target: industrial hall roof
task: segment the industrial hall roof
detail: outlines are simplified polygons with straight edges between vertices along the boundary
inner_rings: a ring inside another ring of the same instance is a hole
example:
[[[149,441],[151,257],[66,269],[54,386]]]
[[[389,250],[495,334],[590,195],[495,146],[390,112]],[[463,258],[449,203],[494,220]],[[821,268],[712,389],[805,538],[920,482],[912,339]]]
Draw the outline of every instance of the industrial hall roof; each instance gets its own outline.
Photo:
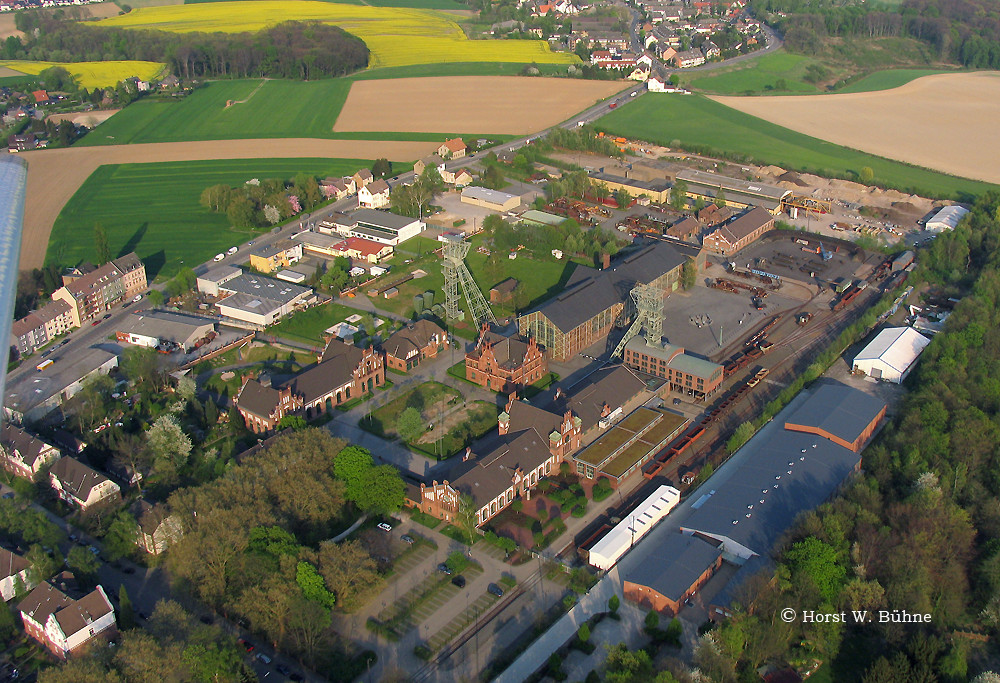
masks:
[[[855,443],[864,432],[879,415],[885,407],[885,403],[879,399],[868,394],[839,383],[832,383],[819,386],[810,397],[785,421],[785,425],[801,425],[814,428],[835,436],[848,443]]]
[[[688,257],[670,243],[656,242],[612,263],[610,268],[602,270],[578,266],[569,279],[564,292],[537,309],[561,331],[568,332],[609,308],[627,300],[633,287],[638,283],[647,284],[678,267],[682,266]]]

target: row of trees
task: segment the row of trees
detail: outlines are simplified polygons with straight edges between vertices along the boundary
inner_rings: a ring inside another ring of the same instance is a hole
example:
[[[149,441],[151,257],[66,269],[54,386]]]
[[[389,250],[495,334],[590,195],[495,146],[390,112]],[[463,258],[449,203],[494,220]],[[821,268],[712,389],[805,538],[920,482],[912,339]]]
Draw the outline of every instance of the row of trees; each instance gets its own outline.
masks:
[[[200,198],[201,205],[215,212],[225,213],[234,227],[263,227],[280,223],[303,211],[308,211],[324,200],[317,179],[301,172],[290,181],[279,179],[252,179],[237,188],[226,184],[213,185],[203,191]]]
[[[11,37],[4,42],[0,51],[4,59],[26,59],[62,62],[132,60],[165,62],[174,73],[184,78],[227,77],[237,78],[260,77],[290,78],[307,80],[340,76],[367,67],[369,52],[363,41],[338,27],[314,22],[288,21],[255,33],[177,33],[165,31],[112,28],[67,20],[50,13],[23,12],[16,15],[17,28],[25,33],[23,38]]]
[[[952,232],[938,237],[914,275],[954,296],[963,296],[944,329],[927,348],[909,384],[911,390],[896,417],[865,452],[865,474],[856,479],[840,497],[807,515],[791,534],[789,546],[781,553],[774,582],[764,575],[745,587],[733,618],[710,634],[698,652],[700,667],[716,681],[732,681],[765,662],[780,659],[799,664],[815,659],[828,662],[835,678],[873,683],[915,681],[965,682],[972,666],[967,645],[950,637],[954,628],[982,628],[995,635],[1000,627],[1000,487],[996,472],[1000,470],[1000,380],[996,379],[1000,361],[1000,193],[980,197],[967,221]],[[895,609],[931,615],[931,624],[869,623],[786,623],[772,617],[784,608],[822,612]]]

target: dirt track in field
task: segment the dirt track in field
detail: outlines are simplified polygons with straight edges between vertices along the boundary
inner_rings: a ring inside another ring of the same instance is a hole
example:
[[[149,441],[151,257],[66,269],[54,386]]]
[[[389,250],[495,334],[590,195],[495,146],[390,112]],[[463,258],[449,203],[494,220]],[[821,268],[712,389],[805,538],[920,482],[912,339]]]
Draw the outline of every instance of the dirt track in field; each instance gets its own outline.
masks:
[[[727,106],[808,135],[870,153],[956,175],[1000,184],[1000,137],[995,133],[1000,116],[1000,72],[977,72],[926,76],[895,89],[875,92],[810,96],[756,97],[716,97],[712,98]]]
[[[538,131],[564,121],[578,112],[631,85],[623,82],[578,80],[565,78],[528,78],[513,76],[459,76],[360,81],[354,83],[334,127],[337,132],[362,131],[433,132],[452,134],[473,132],[521,135]]]
[[[393,161],[411,161],[432,152],[438,142],[355,141],[308,139],[272,139],[140,144],[98,147],[77,147],[27,152],[20,154],[29,163],[24,225],[20,256],[20,268],[24,270],[42,266],[54,222],[64,206],[82,184],[99,166],[108,164],[170,162],[222,159],[305,158],[339,158],[372,159],[384,157]],[[122,197],[120,201],[130,201],[129,197]]]

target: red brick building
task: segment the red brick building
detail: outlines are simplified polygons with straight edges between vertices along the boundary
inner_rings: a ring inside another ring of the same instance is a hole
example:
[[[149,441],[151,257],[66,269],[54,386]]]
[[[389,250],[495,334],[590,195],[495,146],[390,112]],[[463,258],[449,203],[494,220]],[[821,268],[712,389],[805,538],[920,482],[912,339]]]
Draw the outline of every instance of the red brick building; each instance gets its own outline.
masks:
[[[504,337],[494,333],[484,326],[476,347],[465,355],[466,379],[495,392],[510,393],[542,379],[547,372],[547,361],[543,350],[533,338],[526,341],[520,337]]]
[[[624,597],[644,609],[651,609],[672,617],[679,613],[685,601],[695,594],[714,574],[722,566],[722,549],[698,537],[679,533],[673,534],[649,555],[648,561],[630,571],[623,581]],[[663,566],[669,562],[670,571],[663,571]]]
[[[334,339],[329,342],[317,363],[282,385],[273,386],[269,379],[246,377],[235,403],[248,428],[256,433],[263,433],[275,429],[279,421],[287,415],[300,415],[309,420],[332,410],[337,406],[370,393],[385,383],[385,367],[382,354],[370,348],[361,349]]]
[[[752,243],[766,232],[772,230],[775,224],[775,218],[768,210],[758,207],[750,210],[706,236],[702,244],[706,250],[725,256],[730,256]]]
[[[666,343],[651,344],[643,336],[635,336],[627,343],[623,355],[623,363],[633,369],[667,379],[670,390],[698,398],[703,398],[715,392],[722,383],[724,376],[723,366],[686,354],[683,348]]]
[[[435,358],[446,346],[446,332],[440,326],[426,319],[420,319],[396,331],[380,345],[384,351],[386,365],[391,369],[401,372],[406,372],[416,366],[426,358]]]

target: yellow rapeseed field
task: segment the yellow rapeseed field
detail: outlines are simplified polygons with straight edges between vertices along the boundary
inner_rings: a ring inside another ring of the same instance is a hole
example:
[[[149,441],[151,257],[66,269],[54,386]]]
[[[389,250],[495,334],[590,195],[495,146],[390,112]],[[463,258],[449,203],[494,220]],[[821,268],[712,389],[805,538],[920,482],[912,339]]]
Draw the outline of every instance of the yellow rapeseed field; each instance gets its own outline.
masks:
[[[547,42],[539,40],[470,41],[455,21],[444,14],[429,10],[351,5],[303,0],[255,0],[240,2],[210,3],[145,8],[101,21],[102,25],[163,30],[177,32],[233,32],[256,31],[287,20],[314,20],[336,25],[364,40],[371,51],[370,67],[382,67],[455,62],[575,63],[579,61],[574,54],[550,52]]]
[[[134,76],[147,81],[158,76],[164,67],[163,63],[142,61],[63,62],[54,62],[11,60],[9,61],[0,61],[0,67],[6,67],[25,74],[37,75],[46,69],[55,66],[63,67],[76,78],[81,86],[89,89],[114,86],[118,82]]]

